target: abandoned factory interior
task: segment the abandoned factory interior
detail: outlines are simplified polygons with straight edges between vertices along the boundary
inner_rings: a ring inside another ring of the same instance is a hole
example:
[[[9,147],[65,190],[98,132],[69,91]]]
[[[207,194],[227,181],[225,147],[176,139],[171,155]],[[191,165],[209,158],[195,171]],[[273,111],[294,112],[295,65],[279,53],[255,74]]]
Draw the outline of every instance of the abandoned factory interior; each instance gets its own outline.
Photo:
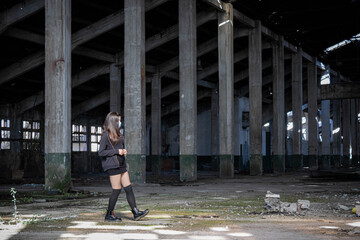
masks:
[[[302,171],[312,176],[359,173],[360,131],[360,0],[331,1],[239,0],[44,0],[1,0],[0,5],[0,119],[1,123],[0,150],[0,183],[35,181],[45,184],[46,189],[66,189],[72,178],[104,173],[98,151],[105,118],[109,112],[118,112],[122,118],[121,130],[125,139],[128,169],[132,182],[143,183],[169,172],[175,174],[180,182],[196,182],[200,172],[212,172],[217,178],[235,178],[242,175],[290,174]]]

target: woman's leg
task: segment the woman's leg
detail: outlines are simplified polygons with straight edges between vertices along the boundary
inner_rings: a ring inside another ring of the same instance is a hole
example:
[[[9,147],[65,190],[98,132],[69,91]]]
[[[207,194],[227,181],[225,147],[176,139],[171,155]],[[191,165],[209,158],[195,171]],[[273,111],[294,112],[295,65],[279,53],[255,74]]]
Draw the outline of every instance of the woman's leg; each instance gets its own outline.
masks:
[[[121,175],[119,174],[117,175],[110,176],[110,180],[112,188],[112,192],[110,196],[108,206],[107,213],[105,217],[106,220],[114,221],[118,221],[122,219],[115,217],[114,212],[113,212],[119,195],[121,191]]]
[[[127,200],[132,212],[134,216],[134,221],[138,220],[148,214],[149,210],[147,209],[144,211],[140,211],[137,209],[135,197],[131,184],[128,172],[124,172],[126,173],[121,174],[121,181],[123,186],[126,193]]]
[[[126,172],[121,174],[120,182],[123,187],[126,187],[130,185],[131,184],[128,172],[126,170]]]
[[[121,182],[123,186],[126,193],[127,200],[129,205],[131,209],[136,208],[136,202],[134,194],[132,188],[128,172],[124,172],[126,173],[121,174]]]

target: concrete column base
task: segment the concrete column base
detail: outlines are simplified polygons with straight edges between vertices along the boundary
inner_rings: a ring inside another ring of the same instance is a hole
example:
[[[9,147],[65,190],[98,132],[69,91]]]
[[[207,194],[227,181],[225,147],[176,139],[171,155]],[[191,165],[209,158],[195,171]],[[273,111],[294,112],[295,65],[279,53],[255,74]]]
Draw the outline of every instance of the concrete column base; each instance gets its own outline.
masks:
[[[197,179],[197,156],[195,155],[180,155],[180,159],[179,157],[180,163],[180,181],[184,182],[187,181],[196,181]]]
[[[220,155],[219,158],[219,172],[220,170],[219,177],[222,178],[233,178],[234,176],[234,156],[232,155]]]
[[[273,162],[273,167],[274,173],[284,173],[285,171],[285,155],[274,155],[272,156]]]
[[[49,191],[56,190],[63,192],[67,192],[71,185],[71,153],[46,153],[45,156],[45,189]]]
[[[250,157],[250,175],[256,176],[257,175],[261,175],[263,174],[262,163],[263,159],[262,161],[263,156],[261,154],[255,155],[256,154],[251,154]]]
[[[302,155],[292,155],[292,159],[293,167],[294,170],[301,170],[303,167],[303,160]]]
[[[308,155],[309,163],[309,169],[312,170],[318,170],[318,156],[316,155]]]
[[[128,170],[130,178],[132,183],[145,183],[146,181],[146,156],[141,154],[134,154],[130,155],[127,155],[127,159],[126,159],[128,166]]]
[[[331,168],[331,156],[329,155],[323,155],[319,157],[319,163],[320,169],[326,170]]]
[[[161,165],[162,159],[160,155],[152,155],[151,158],[151,164],[152,174],[156,176],[162,175],[161,174],[161,167],[162,167]]]

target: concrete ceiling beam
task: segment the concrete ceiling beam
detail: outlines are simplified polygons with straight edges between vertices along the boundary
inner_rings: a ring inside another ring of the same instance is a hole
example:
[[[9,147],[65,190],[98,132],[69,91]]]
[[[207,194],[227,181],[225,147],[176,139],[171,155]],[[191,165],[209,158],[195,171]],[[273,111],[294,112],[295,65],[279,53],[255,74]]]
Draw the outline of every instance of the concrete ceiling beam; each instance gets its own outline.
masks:
[[[339,83],[324,85],[319,85],[320,89],[318,99],[321,100],[326,100],[343,99],[360,98],[360,83],[354,82],[348,82],[344,83]]]
[[[0,13],[1,18],[0,29],[0,34],[4,31],[10,26],[32,15],[41,10],[45,7],[45,1],[43,0],[26,0]]]
[[[72,49],[86,42],[119,26],[124,23],[124,17],[123,10],[120,10],[78,31],[72,35]],[[42,52],[38,52],[24,58],[0,71],[0,85],[5,83],[16,77],[21,75],[45,63],[45,54],[42,50]],[[153,0],[146,3],[146,10],[148,11],[168,1],[169,0]]]
[[[45,37],[42,35],[38,34],[28,31],[16,28],[10,27],[2,35],[6,36],[23,40],[35,43],[41,45],[45,45]],[[85,47],[80,46],[75,49],[71,52],[78,55],[87,57],[102,61],[108,62],[112,63],[115,62],[115,55],[100,51],[91,49]]]

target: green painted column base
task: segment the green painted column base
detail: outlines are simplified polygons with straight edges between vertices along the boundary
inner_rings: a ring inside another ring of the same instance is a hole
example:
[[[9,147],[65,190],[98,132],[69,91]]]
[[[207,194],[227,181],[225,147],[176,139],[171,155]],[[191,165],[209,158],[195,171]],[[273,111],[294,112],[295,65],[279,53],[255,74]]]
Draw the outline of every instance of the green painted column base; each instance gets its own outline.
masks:
[[[126,161],[128,165],[128,170],[131,181],[131,182],[135,183],[139,183],[141,184],[146,182],[146,156],[141,154],[128,154],[126,158]]]
[[[303,167],[303,162],[302,155],[292,155],[293,167],[294,170],[301,170]]]
[[[215,171],[219,171],[219,160],[220,162],[219,157],[218,155],[212,155],[211,158],[211,170]]]
[[[354,155],[353,154],[351,163],[352,165],[350,166],[357,167],[360,165],[358,164],[359,160],[359,155]]]
[[[319,167],[318,162],[318,156],[316,155],[308,155],[309,163],[309,169],[312,170],[318,170]]]
[[[343,156],[342,165],[344,167],[350,167],[351,166],[351,162],[349,161],[351,161],[350,156],[343,155],[345,156]]]
[[[262,175],[263,173],[262,160],[263,156],[260,154],[251,154],[250,157],[250,175],[254,176],[258,175]]]
[[[152,155],[151,158],[151,166],[152,174],[157,176],[161,175],[161,160],[162,160],[160,155]]]
[[[341,156],[339,155],[332,155],[331,157],[331,161],[333,165],[335,168],[339,168],[341,165]]]
[[[187,181],[196,181],[197,179],[197,156],[195,155],[180,155],[179,159],[180,161],[180,181],[184,182]]]
[[[233,178],[234,176],[234,156],[232,155],[220,155],[219,158],[219,163],[220,161],[219,168],[219,177],[222,178]]]
[[[331,156],[329,155],[323,155],[319,157],[319,158],[320,164],[319,162],[320,169],[326,170],[331,168]]]
[[[285,173],[285,155],[274,155],[272,156],[273,162],[274,173]]]
[[[45,156],[45,189],[51,191],[58,190],[56,191],[66,192],[70,189],[71,185],[71,153],[46,153]]]

